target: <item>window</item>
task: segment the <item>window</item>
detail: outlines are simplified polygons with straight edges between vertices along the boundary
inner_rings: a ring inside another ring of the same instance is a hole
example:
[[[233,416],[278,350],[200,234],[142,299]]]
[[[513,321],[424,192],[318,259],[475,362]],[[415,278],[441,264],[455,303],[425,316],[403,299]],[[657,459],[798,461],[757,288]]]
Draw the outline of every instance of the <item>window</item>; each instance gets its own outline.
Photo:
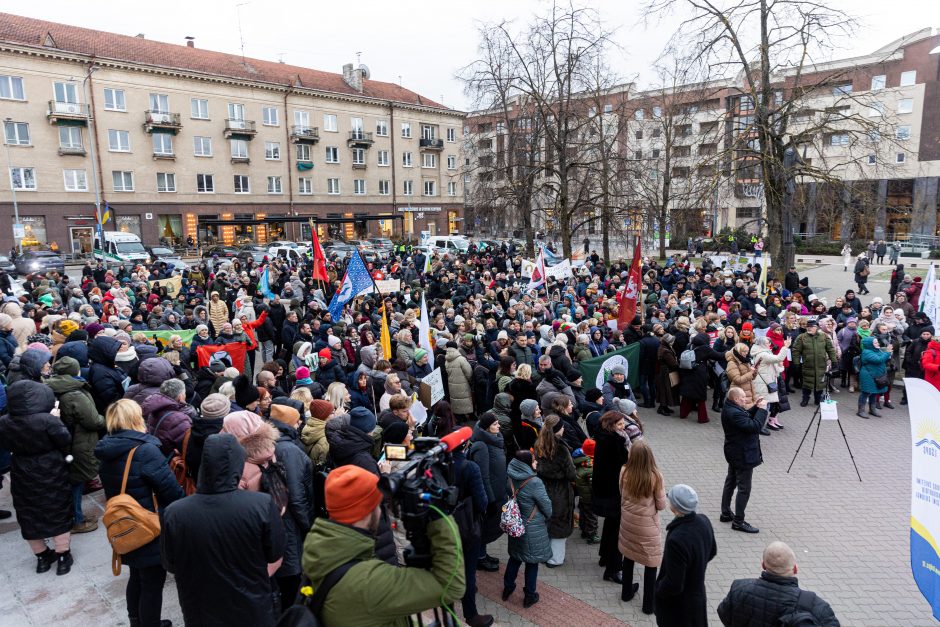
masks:
[[[896,128],[896,139],[901,140],[906,140],[910,139],[911,135],[911,125],[901,125]]]
[[[75,104],[79,103],[78,94],[78,87],[76,83],[56,82],[54,84],[54,97],[56,102],[63,103],[70,103]]]
[[[4,131],[5,143],[12,145],[30,145],[30,141],[29,124],[24,122],[4,122]],[[61,127],[65,129],[70,127]]]
[[[643,120],[645,117],[645,113],[643,109],[637,109],[634,113],[634,118],[637,120]]]
[[[422,153],[422,168],[436,168],[436,155],[432,153]]]
[[[505,130],[505,123],[501,121],[500,121],[496,123],[496,131],[500,133],[504,132]]]
[[[83,192],[88,191],[87,177],[85,169],[65,169],[63,171],[65,191],[72,192]]]
[[[880,90],[885,88],[886,84],[886,75],[877,75],[872,77],[871,82],[871,90]]]
[[[436,131],[434,126],[428,125],[422,125],[422,138],[428,140],[434,140],[436,136]]]
[[[404,121],[401,125],[401,134],[402,138],[412,138],[411,131],[411,124]]]
[[[388,180],[378,180],[378,195],[390,195],[390,186]]]
[[[659,128],[654,128],[651,133],[651,137],[655,139],[655,138],[659,138],[661,135],[661,129]]]
[[[196,174],[197,182],[197,193],[214,193],[214,176],[210,174]]]
[[[877,156],[873,154],[869,154],[867,158],[868,165],[876,165],[877,161]]]
[[[311,146],[308,144],[296,144],[296,155],[297,161],[302,161],[307,162],[311,161]]]
[[[753,99],[749,96],[741,96],[740,101],[740,105],[739,107],[740,111],[750,111],[754,109],[754,104]]]
[[[452,127],[446,128],[446,138],[447,142],[451,142],[452,143],[456,141],[456,129]],[[500,130],[502,129],[497,129]]]
[[[868,112],[868,117],[879,117],[884,115],[885,109],[884,103],[880,102],[875,102],[869,107]]]
[[[228,103],[228,115],[229,119],[234,120],[245,121],[245,109],[244,104],[238,103]]]
[[[350,125],[351,129],[355,135],[355,137],[359,139],[363,138],[363,122],[362,118],[356,117],[352,117],[350,120]]]
[[[447,169],[450,170],[455,170],[456,168],[456,156],[454,155],[448,155],[447,158]]]
[[[402,153],[402,163],[403,167],[412,167],[412,153],[407,151]]]
[[[298,193],[302,195],[309,195],[313,194],[313,189],[312,178],[308,177],[300,177],[298,180]]]
[[[266,106],[262,108],[262,123],[266,126],[279,126],[279,116],[277,107]]]
[[[149,96],[150,108],[151,111],[157,113],[170,113],[169,108],[168,95],[164,94],[155,94],[151,93]]]
[[[112,171],[113,189],[116,192],[133,192],[134,190],[133,171]]]
[[[267,194],[283,194],[282,185],[282,181],[280,176],[267,176]]]
[[[907,113],[911,113],[913,110],[913,99],[909,98],[905,98],[898,101],[897,113],[902,114]]]
[[[464,137],[468,137],[470,134],[470,127],[469,125],[465,125],[463,128],[463,133]]]
[[[845,83],[833,86],[832,91],[832,96],[838,97],[843,95],[847,95],[852,93],[853,87],[851,82]]]
[[[339,163],[338,147],[332,146],[326,146],[325,149],[326,159],[326,163]]]
[[[327,178],[327,193],[331,195],[338,195],[341,193],[340,180],[339,178]]]
[[[159,172],[156,174],[157,188],[157,192],[166,192],[164,193],[176,192],[175,173],[163,173]]]
[[[324,131],[334,132],[338,132],[337,122],[337,118],[335,114],[324,114],[323,120]]]
[[[129,139],[129,132],[124,130],[108,129],[109,146],[109,150],[116,152],[130,152]]]
[[[654,159],[658,159],[660,156],[660,150],[658,149],[653,149],[651,152],[651,158]]]
[[[837,133],[830,135],[830,140],[829,142],[830,146],[849,146],[849,135]]]
[[[902,152],[896,154],[896,163],[904,163],[906,159],[906,154]]]
[[[208,105],[208,99],[191,98],[191,118],[196,119],[202,119],[209,120]]]
[[[294,120],[294,125],[298,127],[298,130],[306,130],[310,128],[310,123],[309,112],[305,111],[296,110],[293,112]]]
[[[35,168],[29,167],[10,167],[11,184],[14,189],[18,191],[35,191],[37,188],[35,174]]]
[[[83,149],[83,142],[82,138],[81,127],[71,126],[59,127],[59,140],[61,149],[72,150],[79,150]]]
[[[605,104],[603,107],[603,113],[608,114],[613,112],[613,108],[612,104]]]
[[[911,86],[916,83],[916,71],[906,71],[901,73],[900,82],[900,87]]]
[[[250,183],[248,175],[234,175],[233,179],[234,185],[234,193],[239,194],[245,194],[250,193]]]
[[[654,118],[660,118],[662,113],[662,110],[660,106],[654,106],[652,109],[652,114]]]
[[[376,120],[376,136],[388,136],[388,122],[385,120]]]
[[[642,160],[643,156],[643,155],[642,151],[638,150],[634,152],[634,159],[637,160]]]
[[[248,159],[248,144],[247,140],[237,139],[230,139],[230,153],[232,159]]]
[[[365,165],[365,149],[361,148],[352,148],[352,161],[353,165]]]
[[[452,181],[448,183],[448,196],[456,196],[457,194],[457,183]]]
[[[104,106],[105,110],[118,111],[126,111],[125,93],[123,89],[105,88],[104,91]]]
[[[277,142],[265,142],[265,160],[280,160],[280,144]]]
[[[363,179],[354,179],[354,195],[366,195],[366,181]]]
[[[635,139],[640,140],[642,140],[644,134],[642,128],[641,130],[637,130],[635,133]]]
[[[194,155],[202,157],[212,157],[212,141],[211,137],[196,136],[194,139]]]
[[[403,183],[403,195],[409,196],[413,195],[413,181],[409,180],[405,180]]]
[[[378,150],[377,153],[377,164],[380,166],[389,166],[389,151],[385,150]]]
[[[25,92],[22,77],[4,75],[0,75],[0,99],[25,100]]]
[[[432,180],[425,180],[424,183],[424,196],[436,196],[436,182]]]
[[[153,133],[152,137],[153,149],[154,155],[172,156],[174,154],[172,141],[173,135],[169,133]]]

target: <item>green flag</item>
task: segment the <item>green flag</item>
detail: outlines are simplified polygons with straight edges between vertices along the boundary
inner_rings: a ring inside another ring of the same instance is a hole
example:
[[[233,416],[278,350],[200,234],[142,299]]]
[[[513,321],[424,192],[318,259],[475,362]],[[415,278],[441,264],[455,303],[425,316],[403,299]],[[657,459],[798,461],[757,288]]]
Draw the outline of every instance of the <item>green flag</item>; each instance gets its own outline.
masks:
[[[140,332],[144,334],[149,338],[156,339],[160,339],[164,344],[168,344],[171,336],[175,335],[180,336],[185,346],[189,346],[196,333],[195,330],[154,331],[149,330]]]
[[[609,379],[612,368],[617,365],[623,365],[627,372],[627,380],[632,388],[639,389],[639,372],[638,365],[640,348],[639,343],[634,343],[616,351],[607,353],[601,356],[580,362],[579,366],[583,377],[583,389],[588,390],[594,388],[601,388],[605,382]]]

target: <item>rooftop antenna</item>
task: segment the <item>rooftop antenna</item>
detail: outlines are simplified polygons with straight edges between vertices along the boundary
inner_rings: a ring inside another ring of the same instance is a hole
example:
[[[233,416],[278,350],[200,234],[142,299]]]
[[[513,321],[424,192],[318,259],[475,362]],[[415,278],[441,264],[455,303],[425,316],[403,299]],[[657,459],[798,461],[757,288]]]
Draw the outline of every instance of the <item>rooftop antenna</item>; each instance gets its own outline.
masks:
[[[236,4],[237,23],[239,32],[242,62],[245,63],[245,59],[244,48],[245,44],[243,34],[240,11],[241,7],[250,4],[250,0],[248,1]]]
[[[402,83],[402,76],[400,75],[398,76],[399,80],[399,83],[400,87],[403,86]]]
[[[357,67],[360,65],[361,61],[361,56],[362,52],[360,51],[355,52],[357,59]]]
[[[277,53],[278,61],[279,63],[283,64],[284,62],[284,57],[286,53],[280,52],[282,53]]]

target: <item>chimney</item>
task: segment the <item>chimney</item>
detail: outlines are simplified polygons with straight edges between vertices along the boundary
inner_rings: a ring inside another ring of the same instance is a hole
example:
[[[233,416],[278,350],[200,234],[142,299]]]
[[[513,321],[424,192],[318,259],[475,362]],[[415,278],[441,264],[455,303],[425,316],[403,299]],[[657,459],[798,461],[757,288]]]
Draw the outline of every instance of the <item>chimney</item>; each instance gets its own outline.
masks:
[[[194,37],[190,36],[186,36],[185,38],[187,47],[194,48]]]
[[[136,36],[136,38],[145,39],[145,34],[143,33],[138,33]]]
[[[359,68],[354,68],[353,64],[348,63],[343,66],[343,78],[347,85],[348,85],[360,93],[363,91],[362,72]]]

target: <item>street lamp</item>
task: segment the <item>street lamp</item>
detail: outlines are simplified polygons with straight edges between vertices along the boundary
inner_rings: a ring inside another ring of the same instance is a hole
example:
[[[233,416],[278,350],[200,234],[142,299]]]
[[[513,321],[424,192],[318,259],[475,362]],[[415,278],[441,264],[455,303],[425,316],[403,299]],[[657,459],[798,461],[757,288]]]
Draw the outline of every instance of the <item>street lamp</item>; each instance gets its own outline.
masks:
[[[18,211],[18,205],[16,193],[16,188],[13,181],[12,170],[12,164],[10,152],[10,142],[5,139],[8,166],[8,174],[10,182],[15,218],[13,230],[14,240],[14,247],[16,247],[18,239],[19,253],[22,253],[22,225],[21,227]],[[8,117],[4,119],[5,125],[13,122],[12,118]],[[19,241],[17,236],[19,232]],[[6,132],[6,128],[3,130]]]

